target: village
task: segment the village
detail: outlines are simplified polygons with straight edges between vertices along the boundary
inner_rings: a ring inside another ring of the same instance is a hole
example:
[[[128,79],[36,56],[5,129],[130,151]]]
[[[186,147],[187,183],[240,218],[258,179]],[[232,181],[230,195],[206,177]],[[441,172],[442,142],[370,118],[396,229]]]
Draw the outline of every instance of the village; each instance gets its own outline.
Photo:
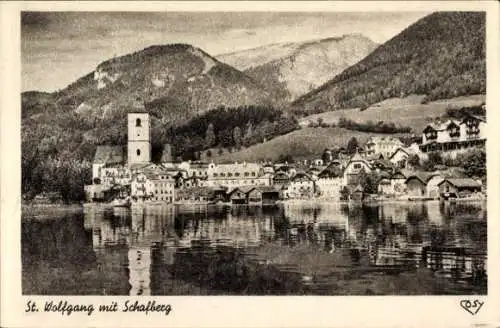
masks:
[[[432,152],[452,158],[471,149],[484,148],[486,139],[486,121],[484,117],[468,115],[461,120],[448,120],[427,125],[422,132],[421,144],[414,142],[407,146],[399,139],[393,136],[381,137],[371,137],[351,155],[344,148],[335,154],[327,148],[321,158],[314,158],[296,163],[246,162],[221,163],[194,161],[174,162],[170,145],[165,145],[160,163],[152,163],[151,156],[150,122],[148,113],[138,111],[128,114],[128,146],[98,146],[92,166],[92,184],[85,186],[86,199],[90,202],[110,202],[117,206],[125,206],[132,203],[181,204],[204,204],[219,203],[242,204],[273,204],[280,201],[293,200],[361,201],[390,199],[394,200],[485,199],[485,181],[461,175],[445,167],[432,172],[420,170],[417,162],[425,161]]]

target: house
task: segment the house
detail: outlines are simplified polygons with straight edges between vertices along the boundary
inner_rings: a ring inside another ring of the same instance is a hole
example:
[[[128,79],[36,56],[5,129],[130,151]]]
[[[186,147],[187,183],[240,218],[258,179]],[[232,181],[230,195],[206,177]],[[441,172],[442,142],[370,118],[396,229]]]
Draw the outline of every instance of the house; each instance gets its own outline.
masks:
[[[227,192],[227,197],[229,201],[233,204],[247,204],[248,200],[246,192],[249,192],[243,190],[238,187],[235,188]]]
[[[131,184],[131,194],[132,198],[138,200],[138,199],[156,201],[160,201],[168,203],[174,202],[175,198],[175,179],[163,173],[141,172],[134,177]]]
[[[407,150],[401,147],[398,147],[392,154],[389,158],[389,161],[395,166],[399,168],[406,168],[407,166],[408,159],[410,155],[410,154]]]
[[[89,185],[85,185],[84,187],[85,197],[86,201],[92,202],[93,201],[102,201],[106,200],[106,192],[109,188],[101,184],[93,184]]]
[[[340,192],[343,186],[343,182],[342,169],[339,162],[332,161],[328,166],[319,173],[316,182],[316,188],[318,196],[322,198],[331,198],[340,199]]]
[[[410,175],[409,171],[403,170],[398,170],[393,173],[390,177],[391,188],[392,192],[396,195],[405,193],[406,191],[406,183],[405,185],[406,180]]]
[[[272,185],[276,187],[278,189],[280,189],[287,186],[290,182],[290,176],[286,173],[282,171],[277,171],[274,175],[272,179]]]
[[[435,176],[435,174],[423,173],[414,173],[408,176],[409,177],[405,180],[406,190],[408,195],[414,197],[420,197],[424,198],[429,197],[428,192],[428,187],[427,189],[428,182],[431,178]]]
[[[383,137],[372,136],[368,140],[365,145],[366,155],[382,155],[386,160],[394,153],[396,149],[404,146],[400,139],[391,136]]]
[[[468,178],[448,178],[441,181],[438,185],[439,191],[439,195],[444,198],[455,198],[472,193],[481,192],[482,188],[482,184],[474,179]]]
[[[224,186],[231,188],[246,186],[255,186],[260,185],[269,186],[272,182],[272,175],[264,173],[264,171],[260,165],[256,163],[244,163],[218,164],[210,163],[207,170],[207,177],[205,185],[210,187],[215,186]]]
[[[290,182],[286,190],[285,195],[288,198],[295,198],[312,197],[315,193],[316,189],[315,188],[315,182],[311,176],[304,172],[298,172],[295,176],[291,178]]]
[[[101,171],[106,167],[117,167],[125,165],[125,151],[123,146],[109,146],[103,145],[101,146],[97,146],[92,166],[92,181],[101,181]]]
[[[352,186],[357,184],[359,179],[359,175],[363,170],[367,173],[372,171],[372,166],[364,159],[361,156],[357,151],[351,158],[345,167],[343,175],[344,179],[344,185],[348,185]]]
[[[390,195],[394,194],[394,190],[392,189],[391,182],[389,178],[381,178],[383,179],[379,180],[378,187],[378,193],[384,195]]]
[[[427,181],[427,197],[434,199],[438,199],[440,194],[439,189],[439,185],[444,179],[441,175],[437,174],[430,176]]]
[[[279,198],[279,191],[272,187],[268,186],[259,186],[255,187],[252,187],[246,190],[242,189],[246,194],[247,196],[248,203],[260,203],[265,205],[274,204]]]
[[[256,188],[261,191],[262,203],[264,205],[272,205],[276,203],[280,198],[280,192],[276,188],[268,186],[260,186]]]
[[[427,125],[422,132],[422,143],[420,146],[421,151],[425,153],[427,152],[436,151],[448,152],[452,156],[471,148],[484,148],[486,139],[486,121],[484,117],[468,115],[461,120],[448,120],[442,123],[436,123]]]

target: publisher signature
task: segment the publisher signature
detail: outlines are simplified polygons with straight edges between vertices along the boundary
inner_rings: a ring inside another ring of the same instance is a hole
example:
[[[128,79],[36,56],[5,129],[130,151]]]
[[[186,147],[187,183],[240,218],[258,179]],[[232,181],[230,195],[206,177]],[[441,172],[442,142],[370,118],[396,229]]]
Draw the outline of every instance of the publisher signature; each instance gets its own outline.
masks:
[[[484,303],[484,301],[482,302],[478,300],[461,300],[460,302],[460,306],[468,312],[473,315],[477,314],[483,305]]]

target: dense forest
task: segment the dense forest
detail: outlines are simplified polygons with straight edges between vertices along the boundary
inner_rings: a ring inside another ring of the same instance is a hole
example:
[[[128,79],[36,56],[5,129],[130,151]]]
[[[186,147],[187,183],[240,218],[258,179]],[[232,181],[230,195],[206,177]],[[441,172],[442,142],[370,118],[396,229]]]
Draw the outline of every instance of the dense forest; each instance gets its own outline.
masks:
[[[484,94],[486,90],[485,29],[485,12],[439,12],[427,16],[413,24],[396,36],[380,46],[363,60],[347,69],[319,88],[303,96],[293,103],[293,107],[308,112],[319,112],[344,108],[364,108],[374,103],[393,97],[402,97],[412,94],[426,95],[424,102],[433,100],[450,98],[465,95]]]

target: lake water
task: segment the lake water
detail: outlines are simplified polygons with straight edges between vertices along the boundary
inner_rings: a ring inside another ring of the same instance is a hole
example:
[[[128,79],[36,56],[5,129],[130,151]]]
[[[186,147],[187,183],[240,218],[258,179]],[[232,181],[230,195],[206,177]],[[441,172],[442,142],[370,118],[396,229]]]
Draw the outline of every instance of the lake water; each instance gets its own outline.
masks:
[[[396,203],[368,206],[311,202],[299,204],[284,204],[267,207],[254,206],[210,207],[151,206],[131,209],[90,206],[76,212],[35,219],[22,219],[22,288],[24,294],[57,295],[366,295],[487,294],[487,236],[486,203],[442,204],[435,202]]]

